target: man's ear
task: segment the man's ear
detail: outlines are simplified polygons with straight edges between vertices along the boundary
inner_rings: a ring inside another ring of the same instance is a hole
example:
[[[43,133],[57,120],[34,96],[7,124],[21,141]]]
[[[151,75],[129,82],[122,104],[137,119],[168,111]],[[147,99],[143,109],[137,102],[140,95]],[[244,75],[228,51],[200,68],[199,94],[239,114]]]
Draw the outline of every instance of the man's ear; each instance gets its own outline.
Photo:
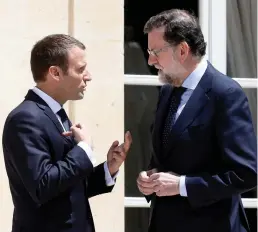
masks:
[[[59,81],[61,80],[59,79],[63,76],[63,72],[61,68],[57,66],[50,66],[48,72],[49,70],[49,74],[54,80]]]
[[[187,58],[190,51],[190,47],[189,46],[187,42],[186,44],[185,40],[183,43],[182,41],[179,45],[180,57],[180,61],[183,63]]]

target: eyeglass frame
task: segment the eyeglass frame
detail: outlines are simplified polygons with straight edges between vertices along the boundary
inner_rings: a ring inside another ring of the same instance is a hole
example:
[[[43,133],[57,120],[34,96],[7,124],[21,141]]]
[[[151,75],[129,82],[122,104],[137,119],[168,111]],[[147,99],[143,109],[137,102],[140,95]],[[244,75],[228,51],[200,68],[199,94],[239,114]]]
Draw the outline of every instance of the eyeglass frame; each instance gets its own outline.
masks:
[[[152,49],[154,50],[147,49],[148,54],[154,56],[158,57],[159,53],[165,51],[165,49],[169,48],[167,47],[172,47],[172,45],[168,44],[166,44],[166,45],[159,49]]]

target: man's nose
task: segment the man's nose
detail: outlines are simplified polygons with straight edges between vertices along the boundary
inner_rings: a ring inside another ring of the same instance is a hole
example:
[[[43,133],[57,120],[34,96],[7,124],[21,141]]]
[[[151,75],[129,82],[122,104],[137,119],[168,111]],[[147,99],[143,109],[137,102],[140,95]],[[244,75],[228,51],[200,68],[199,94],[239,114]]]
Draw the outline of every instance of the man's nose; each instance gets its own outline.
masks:
[[[151,66],[155,64],[156,62],[157,64],[157,58],[153,55],[150,54],[148,58],[148,64]]]
[[[91,74],[87,71],[84,76],[84,78],[83,78],[85,82],[87,81],[91,81],[92,79]]]

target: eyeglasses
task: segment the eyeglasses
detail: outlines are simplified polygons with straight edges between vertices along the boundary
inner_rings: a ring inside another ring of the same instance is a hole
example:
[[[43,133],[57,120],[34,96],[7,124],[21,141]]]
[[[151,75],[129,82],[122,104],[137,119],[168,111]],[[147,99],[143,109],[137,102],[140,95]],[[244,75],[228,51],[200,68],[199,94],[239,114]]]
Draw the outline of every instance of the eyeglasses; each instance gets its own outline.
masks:
[[[170,46],[172,45],[168,44],[163,47],[159,49],[153,50],[147,49],[149,55],[155,56],[158,57],[159,53],[165,51],[168,47],[172,47]]]

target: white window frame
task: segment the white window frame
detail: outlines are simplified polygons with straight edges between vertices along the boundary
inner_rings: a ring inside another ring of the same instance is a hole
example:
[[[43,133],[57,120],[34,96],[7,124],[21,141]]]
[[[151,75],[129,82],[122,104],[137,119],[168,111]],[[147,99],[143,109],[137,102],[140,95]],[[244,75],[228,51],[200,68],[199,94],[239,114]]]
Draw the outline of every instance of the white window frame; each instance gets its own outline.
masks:
[[[207,51],[206,58],[220,71],[225,74],[227,70],[227,46],[226,42],[227,40],[226,35],[227,31],[226,24],[227,26],[226,15],[226,0],[199,0],[199,18],[201,27],[204,35],[205,41],[207,41]],[[159,86],[162,84],[159,81],[157,76],[153,75],[132,75],[124,74],[124,85]],[[124,197],[124,206],[130,208],[148,208],[150,205],[145,199],[144,197]],[[258,88],[257,76],[256,78],[232,78],[235,80],[244,88]],[[258,203],[257,198],[242,198],[242,201],[245,208],[257,208]]]

